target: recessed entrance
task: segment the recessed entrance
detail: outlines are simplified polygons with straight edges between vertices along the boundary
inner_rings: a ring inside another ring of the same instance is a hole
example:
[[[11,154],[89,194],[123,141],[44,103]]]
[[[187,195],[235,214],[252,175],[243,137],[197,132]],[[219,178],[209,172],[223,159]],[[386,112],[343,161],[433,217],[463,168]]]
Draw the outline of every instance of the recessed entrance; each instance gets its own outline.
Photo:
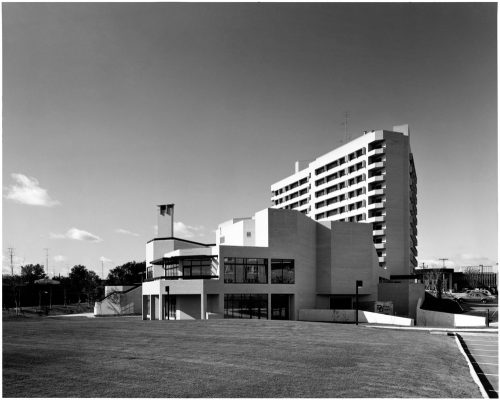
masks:
[[[278,320],[290,320],[290,295],[286,294],[271,294],[271,319]]]

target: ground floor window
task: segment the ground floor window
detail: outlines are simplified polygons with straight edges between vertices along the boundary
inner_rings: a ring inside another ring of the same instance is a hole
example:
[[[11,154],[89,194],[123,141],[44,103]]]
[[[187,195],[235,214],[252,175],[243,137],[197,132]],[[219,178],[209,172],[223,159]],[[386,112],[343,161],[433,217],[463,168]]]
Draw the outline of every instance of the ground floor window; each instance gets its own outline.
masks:
[[[268,315],[267,311],[268,305],[268,294],[224,294],[224,318],[234,318],[257,319],[267,319]]]
[[[342,295],[333,295],[331,296],[330,297],[330,309],[353,309],[353,301],[352,296]]]

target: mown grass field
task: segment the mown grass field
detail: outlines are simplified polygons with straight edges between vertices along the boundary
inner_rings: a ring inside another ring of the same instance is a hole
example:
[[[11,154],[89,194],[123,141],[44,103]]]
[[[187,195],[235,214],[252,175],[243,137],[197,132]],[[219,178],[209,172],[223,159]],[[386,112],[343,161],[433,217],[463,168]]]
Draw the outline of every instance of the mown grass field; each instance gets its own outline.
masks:
[[[363,326],[285,321],[243,320],[171,321],[143,321],[138,317],[93,318],[64,317],[58,318],[17,319],[3,320],[3,397],[317,397],[430,397],[435,398],[482,397],[470,376],[468,368],[452,337],[427,333],[368,328]]]

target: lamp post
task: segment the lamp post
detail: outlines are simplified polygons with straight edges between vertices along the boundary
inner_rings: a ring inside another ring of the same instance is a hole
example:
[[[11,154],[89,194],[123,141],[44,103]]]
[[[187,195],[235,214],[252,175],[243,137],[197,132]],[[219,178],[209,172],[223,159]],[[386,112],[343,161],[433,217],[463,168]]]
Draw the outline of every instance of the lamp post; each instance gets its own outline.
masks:
[[[356,311],[355,322],[357,326],[358,324],[358,313],[359,309],[358,298],[358,289],[360,286],[361,288],[363,284],[362,280],[356,280],[356,292],[355,290],[356,296],[356,300],[355,298],[356,306]]]

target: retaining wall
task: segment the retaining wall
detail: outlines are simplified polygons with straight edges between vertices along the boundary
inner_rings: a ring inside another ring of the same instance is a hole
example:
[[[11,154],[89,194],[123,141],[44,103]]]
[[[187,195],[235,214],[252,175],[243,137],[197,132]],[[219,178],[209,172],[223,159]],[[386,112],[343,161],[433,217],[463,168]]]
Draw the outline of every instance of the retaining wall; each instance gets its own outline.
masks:
[[[487,326],[487,317],[465,315],[463,314],[454,314],[420,309],[422,301],[420,299],[417,308],[417,325],[420,326],[445,327],[483,327]]]
[[[355,322],[356,310],[342,310],[320,309],[303,309],[299,311],[299,321],[333,322],[350,323]],[[405,326],[414,326],[414,320],[409,318],[400,317],[365,311],[359,310],[358,313],[358,321],[361,323],[372,323]]]
[[[113,292],[101,301],[94,304],[94,315],[97,316],[130,315],[137,314],[141,314],[142,310],[142,286],[138,286],[137,288],[124,292]]]

